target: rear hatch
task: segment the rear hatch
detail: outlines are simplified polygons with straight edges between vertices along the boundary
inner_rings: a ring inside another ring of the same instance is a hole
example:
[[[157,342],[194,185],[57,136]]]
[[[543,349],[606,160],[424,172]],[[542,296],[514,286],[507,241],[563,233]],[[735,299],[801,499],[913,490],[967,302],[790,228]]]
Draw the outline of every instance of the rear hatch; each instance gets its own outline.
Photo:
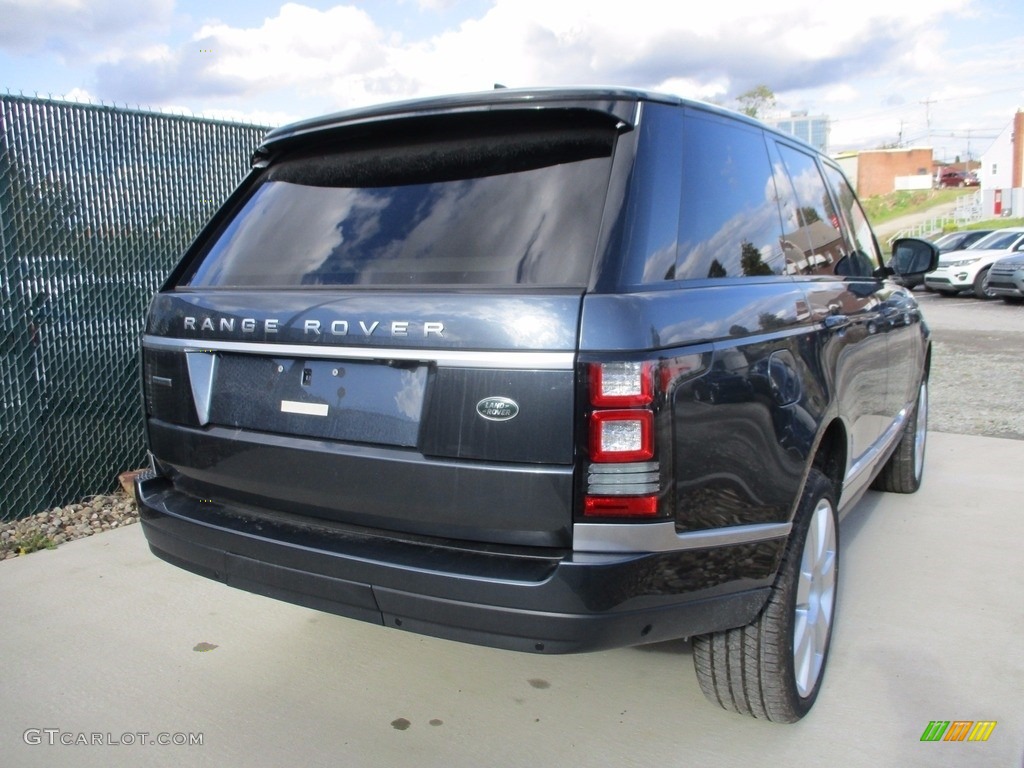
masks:
[[[199,497],[385,530],[497,543],[566,547],[570,542],[573,508],[575,365],[581,300],[593,268],[617,129],[607,115],[576,110],[479,116],[459,121],[418,120],[279,147],[208,228],[151,307],[144,344],[144,381],[150,446],[161,468],[180,488]]]

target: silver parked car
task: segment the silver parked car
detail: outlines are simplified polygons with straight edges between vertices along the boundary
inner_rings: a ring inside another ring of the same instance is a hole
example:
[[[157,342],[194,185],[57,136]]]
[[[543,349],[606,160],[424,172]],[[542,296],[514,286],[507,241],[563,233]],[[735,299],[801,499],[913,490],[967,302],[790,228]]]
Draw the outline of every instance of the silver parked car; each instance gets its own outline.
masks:
[[[1019,252],[1011,256],[996,261],[989,270],[989,279],[988,286],[990,291],[1008,303],[1018,303],[1024,300],[1024,253]]]

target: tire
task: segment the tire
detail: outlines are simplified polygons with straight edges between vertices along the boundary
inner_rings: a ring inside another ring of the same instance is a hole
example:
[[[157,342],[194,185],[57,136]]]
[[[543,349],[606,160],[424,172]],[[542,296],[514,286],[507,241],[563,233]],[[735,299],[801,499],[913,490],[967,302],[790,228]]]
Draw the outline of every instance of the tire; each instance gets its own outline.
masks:
[[[934,289],[934,291],[940,295],[945,298],[950,298],[955,297],[959,295],[959,291],[955,290],[948,290]]]
[[[875,490],[900,493],[913,493],[918,490],[922,482],[927,433],[928,399],[928,383],[926,378],[920,385],[918,399],[913,411],[905,426],[899,443],[894,452],[873,482],[871,487]]]
[[[693,660],[701,689],[709,701],[731,711],[777,722],[791,723],[800,720],[812,707],[821,688],[831,636],[839,574],[838,522],[833,484],[824,474],[813,468],[808,476],[789,540],[767,603],[757,619],[745,626],[693,638]]]
[[[992,292],[988,285],[989,268],[984,268],[976,277],[973,284],[973,291],[976,298],[984,300],[990,300],[996,298],[996,294]]]

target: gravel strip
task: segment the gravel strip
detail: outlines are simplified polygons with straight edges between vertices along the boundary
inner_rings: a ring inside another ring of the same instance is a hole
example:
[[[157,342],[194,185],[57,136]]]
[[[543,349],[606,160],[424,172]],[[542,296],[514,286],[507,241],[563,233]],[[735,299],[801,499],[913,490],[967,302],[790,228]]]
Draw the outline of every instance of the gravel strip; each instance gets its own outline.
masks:
[[[22,519],[0,523],[0,561],[14,558],[42,549],[53,548],[64,542],[82,538],[135,523],[138,519],[138,511],[134,500],[122,492],[109,495],[98,495],[79,503],[44,511]]]
[[[1024,306],[1006,304],[999,301],[980,301],[968,296],[947,298],[921,291],[916,294],[933,335],[933,361],[930,384],[929,429],[936,431],[1024,440],[1024,406],[1021,399],[1024,376]]]
[[[1024,440],[1024,408],[1021,403],[1024,356],[1024,336],[998,333],[986,334],[984,338],[963,332],[939,330],[935,333],[930,391],[929,429],[936,431]]]

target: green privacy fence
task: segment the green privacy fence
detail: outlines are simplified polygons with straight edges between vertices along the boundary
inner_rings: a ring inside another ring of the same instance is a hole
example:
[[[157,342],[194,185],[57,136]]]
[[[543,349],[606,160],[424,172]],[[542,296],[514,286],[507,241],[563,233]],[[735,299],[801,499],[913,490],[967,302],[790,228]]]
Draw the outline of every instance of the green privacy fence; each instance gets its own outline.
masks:
[[[145,458],[138,363],[139,339],[147,303],[188,244],[246,173],[248,158],[266,133],[265,127],[12,95],[0,95],[0,453],[0,520],[19,517],[113,489],[118,472],[141,466]]]

